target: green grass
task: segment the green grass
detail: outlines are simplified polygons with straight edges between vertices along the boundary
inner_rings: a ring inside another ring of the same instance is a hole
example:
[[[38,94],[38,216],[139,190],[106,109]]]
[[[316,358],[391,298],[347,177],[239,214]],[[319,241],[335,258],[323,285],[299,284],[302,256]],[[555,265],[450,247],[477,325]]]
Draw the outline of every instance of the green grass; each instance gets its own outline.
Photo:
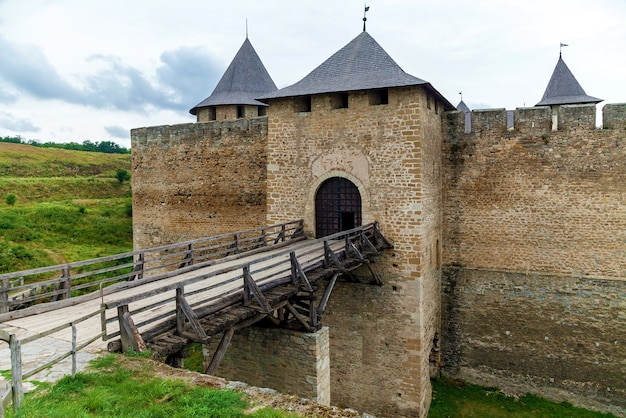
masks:
[[[248,400],[239,392],[195,386],[182,380],[155,377],[152,373],[150,367],[126,367],[120,360],[120,356],[111,354],[92,362],[92,371],[84,373],[77,373],[75,377],[67,376],[51,387],[42,387],[27,395],[17,415],[11,410],[7,411],[6,417],[47,417],[51,418],[84,417],[182,418],[193,417],[239,417],[276,418],[292,416],[276,410],[264,408],[247,415],[245,410],[251,406]]]
[[[533,395],[525,395],[517,399],[507,396],[496,388],[487,388],[468,384],[445,378],[435,380],[433,387],[433,397],[428,418],[460,417],[475,418],[503,417],[524,418],[554,418],[558,417],[569,418],[586,418],[615,417],[611,414],[604,414],[574,407],[568,403],[555,403]]]
[[[130,155],[114,154],[42,148],[21,144],[0,143],[0,274],[15,271],[105,256],[132,250],[131,190],[129,181],[121,184],[114,177],[117,169],[130,170]],[[4,200],[8,194],[16,194],[17,200],[14,205],[7,205]]]
[[[132,218],[127,215],[127,208],[132,198],[114,198],[112,199],[72,200],[61,202],[40,202],[32,204],[0,207],[0,273],[8,272],[93,258],[124,252],[132,250]]]

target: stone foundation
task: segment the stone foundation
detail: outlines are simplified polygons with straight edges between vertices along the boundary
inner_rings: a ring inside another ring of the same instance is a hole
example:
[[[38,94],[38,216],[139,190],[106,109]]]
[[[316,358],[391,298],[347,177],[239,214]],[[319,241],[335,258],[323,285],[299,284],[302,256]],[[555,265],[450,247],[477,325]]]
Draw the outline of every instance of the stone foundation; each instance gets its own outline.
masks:
[[[311,399],[323,405],[330,405],[330,374],[329,333],[328,328],[324,327],[315,333],[307,333],[278,329],[251,327],[236,332],[216,374],[229,380],[243,381],[254,386],[271,388],[283,393],[292,394]],[[215,352],[220,338],[216,338],[215,343],[209,344],[209,354]]]

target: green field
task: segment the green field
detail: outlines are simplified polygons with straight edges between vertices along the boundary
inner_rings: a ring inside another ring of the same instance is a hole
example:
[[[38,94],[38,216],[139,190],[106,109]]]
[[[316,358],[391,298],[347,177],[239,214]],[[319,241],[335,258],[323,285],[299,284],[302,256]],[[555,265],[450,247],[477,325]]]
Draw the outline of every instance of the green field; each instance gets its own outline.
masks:
[[[117,169],[130,170],[130,154],[109,154],[35,147],[22,144],[0,143],[0,273],[8,272],[98,257],[132,250],[132,209],[130,182],[121,183],[114,177]],[[8,204],[6,198],[9,194],[16,197],[14,205]]]

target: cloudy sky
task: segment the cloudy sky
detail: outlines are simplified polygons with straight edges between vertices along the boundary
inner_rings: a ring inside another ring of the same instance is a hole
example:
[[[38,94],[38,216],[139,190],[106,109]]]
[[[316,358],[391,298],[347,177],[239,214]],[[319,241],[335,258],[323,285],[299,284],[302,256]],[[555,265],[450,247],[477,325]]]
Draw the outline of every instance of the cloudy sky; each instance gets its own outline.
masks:
[[[249,38],[279,88],[295,83],[361,32],[364,0],[43,0],[0,0],[0,136],[20,135],[26,139],[63,142],[111,140],[130,148],[130,128],[195,121],[187,111],[210,94],[245,38],[247,18]],[[513,1],[491,0],[369,0],[367,30],[406,72],[428,81],[454,105],[460,101],[459,91],[470,108],[513,108],[534,105],[541,99],[558,58],[560,42],[570,45],[563,49],[563,58],[588,95],[604,99],[606,104],[626,101],[626,0],[537,0]]]

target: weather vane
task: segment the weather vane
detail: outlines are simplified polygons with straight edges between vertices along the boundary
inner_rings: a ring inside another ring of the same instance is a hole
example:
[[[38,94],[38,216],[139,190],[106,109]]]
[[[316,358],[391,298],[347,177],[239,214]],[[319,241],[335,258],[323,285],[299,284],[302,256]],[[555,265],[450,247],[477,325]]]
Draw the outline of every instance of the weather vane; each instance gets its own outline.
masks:
[[[560,49],[559,53],[561,57],[562,48],[565,47],[569,46],[569,45],[564,43],[560,43]]]
[[[364,9],[363,26],[363,30],[365,33],[366,29],[366,20],[367,22],[366,14],[369,10],[369,5],[368,7],[365,3]]]

